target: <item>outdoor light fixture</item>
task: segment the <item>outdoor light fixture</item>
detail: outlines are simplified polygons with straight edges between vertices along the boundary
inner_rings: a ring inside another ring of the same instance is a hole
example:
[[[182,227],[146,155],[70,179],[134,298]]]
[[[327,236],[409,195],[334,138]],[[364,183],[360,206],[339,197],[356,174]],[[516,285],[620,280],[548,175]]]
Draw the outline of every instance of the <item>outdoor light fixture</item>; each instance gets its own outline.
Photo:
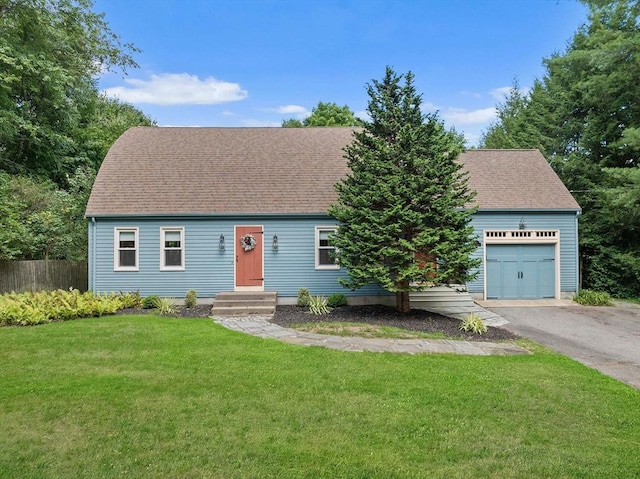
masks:
[[[219,250],[224,251],[225,249],[225,238],[223,234],[220,235],[219,244]]]
[[[274,250],[278,250],[278,236],[274,234],[272,244],[272,249]]]
[[[519,223],[519,230],[525,230],[526,228],[526,224],[524,220],[524,217],[521,217],[521,219]]]

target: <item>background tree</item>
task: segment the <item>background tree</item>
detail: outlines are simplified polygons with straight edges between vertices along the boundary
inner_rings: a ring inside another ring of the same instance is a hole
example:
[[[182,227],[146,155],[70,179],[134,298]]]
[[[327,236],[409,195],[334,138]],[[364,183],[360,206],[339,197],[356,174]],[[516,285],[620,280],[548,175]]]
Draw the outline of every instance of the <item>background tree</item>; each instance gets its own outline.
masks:
[[[362,131],[355,132],[353,142],[345,149],[350,172],[346,179],[337,184],[338,202],[330,207],[329,214],[341,223],[332,241],[339,251],[339,263],[348,270],[349,278],[341,281],[344,286],[354,290],[372,282],[396,294],[396,309],[402,312],[410,311],[409,292],[426,288],[428,283],[471,280],[468,271],[479,263],[469,257],[475,249],[473,228],[468,225],[474,210],[464,208],[474,197],[467,187],[467,180],[456,160],[463,147],[463,138],[454,132],[446,130],[436,114],[423,115],[420,108],[422,100],[413,87],[413,74],[398,75],[388,66],[384,79],[367,85],[369,99],[368,110],[371,120],[364,123]],[[425,255],[435,255],[439,266],[423,260]]]
[[[588,21],[574,35],[565,53],[555,55],[544,61],[546,73],[543,79],[536,82],[529,96],[512,108],[512,98],[498,108],[500,118],[484,135],[482,146],[496,148],[539,148],[577,199],[584,210],[580,218],[580,249],[583,262],[583,287],[605,290],[617,296],[640,296],[640,238],[633,205],[640,203],[640,190],[637,186],[640,151],[640,97],[637,86],[640,81],[640,2],[628,0],[611,1],[583,0],[590,10]]]
[[[283,120],[281,127],[286,128],[301,128],[304,126],[301,120],[300,120],[293,118],[288,118],[290,119]]]
[[[362,121],[345,105],[341,107],[334,103],[320,101],[316,107],[314,107],[310,116],[301,121],[293,118],[282,121],[282,127],[334,127],[357,126],[362,125]]]
[[[66,259],[74,261],[86,260],[87,252],[87,226],[84,217],[84,212],[94,177],[93,171],[88,168],[78,168],[75,174],[67,179],[71,187],[67,190],[61,189],[48,179],[40,179],[19,175],[10,175],[0,171],[0,260],[25,259]]]
[[[80,139],[82,131],[95,115],[96,103],[105,102],[98,97],[94,77],[105,69],[124,69],[136,66],[131,54],[136,48],[121,44],[118,36],[110,30],[102,14],[93,13],[91,0],[6,0],[0,12],[0,146],[0,169],[10,173],[33,174],[49,178],[63,186],[67,175],[72,175],[76,168],[91,160]]]
[[[92,12],[92,1],[86,0],[0,0],[0,259],[31,259],[54,258],[77,260],[87,259],[87,230],[84,211],[94,176],[111,144],[130,127],[155,123],[134,107],[100,95],[94,78],[105,69],[125,70],[136,65],[130,54],[137,50],[130,45],[124,45],[108,27],[102,15]]]

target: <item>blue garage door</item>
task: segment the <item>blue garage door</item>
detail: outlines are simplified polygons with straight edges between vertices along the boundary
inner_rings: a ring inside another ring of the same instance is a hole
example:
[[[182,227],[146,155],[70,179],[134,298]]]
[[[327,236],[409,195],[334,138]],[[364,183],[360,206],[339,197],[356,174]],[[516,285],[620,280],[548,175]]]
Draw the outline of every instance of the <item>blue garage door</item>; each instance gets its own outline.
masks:
[[[522,299],[555,298],[555,244],[534,244],[532,245],[487,245],[486,269],[487,299]]]

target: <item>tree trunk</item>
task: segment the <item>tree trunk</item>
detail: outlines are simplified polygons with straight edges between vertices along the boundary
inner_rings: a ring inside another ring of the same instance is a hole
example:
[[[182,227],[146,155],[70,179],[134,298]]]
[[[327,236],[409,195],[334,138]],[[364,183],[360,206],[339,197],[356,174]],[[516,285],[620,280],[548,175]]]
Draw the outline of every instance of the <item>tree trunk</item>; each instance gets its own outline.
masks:
[[[400,291],[396,293],[396,310],[400,313],[409,313],[411,308],[410,307],[410,300],[408,291]]]

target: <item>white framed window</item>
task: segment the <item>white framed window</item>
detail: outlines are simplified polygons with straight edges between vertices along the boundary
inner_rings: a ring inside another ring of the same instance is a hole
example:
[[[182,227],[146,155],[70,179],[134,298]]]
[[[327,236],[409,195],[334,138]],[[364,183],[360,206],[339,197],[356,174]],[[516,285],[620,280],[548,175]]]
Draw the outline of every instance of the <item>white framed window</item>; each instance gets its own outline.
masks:
[[[315,231],[315,269],[338,269],[341,267],[337,264],[336,255],[336,248],[331,243],[331,235],[337,231],[337,226],[316,226]]]
[[[139,267],[139,232],[137,227],[114,227],[114,271],[138,271]]]
[[[162,227],[160,230],[160,270],[185,270],[185,262],[184,227]]]

